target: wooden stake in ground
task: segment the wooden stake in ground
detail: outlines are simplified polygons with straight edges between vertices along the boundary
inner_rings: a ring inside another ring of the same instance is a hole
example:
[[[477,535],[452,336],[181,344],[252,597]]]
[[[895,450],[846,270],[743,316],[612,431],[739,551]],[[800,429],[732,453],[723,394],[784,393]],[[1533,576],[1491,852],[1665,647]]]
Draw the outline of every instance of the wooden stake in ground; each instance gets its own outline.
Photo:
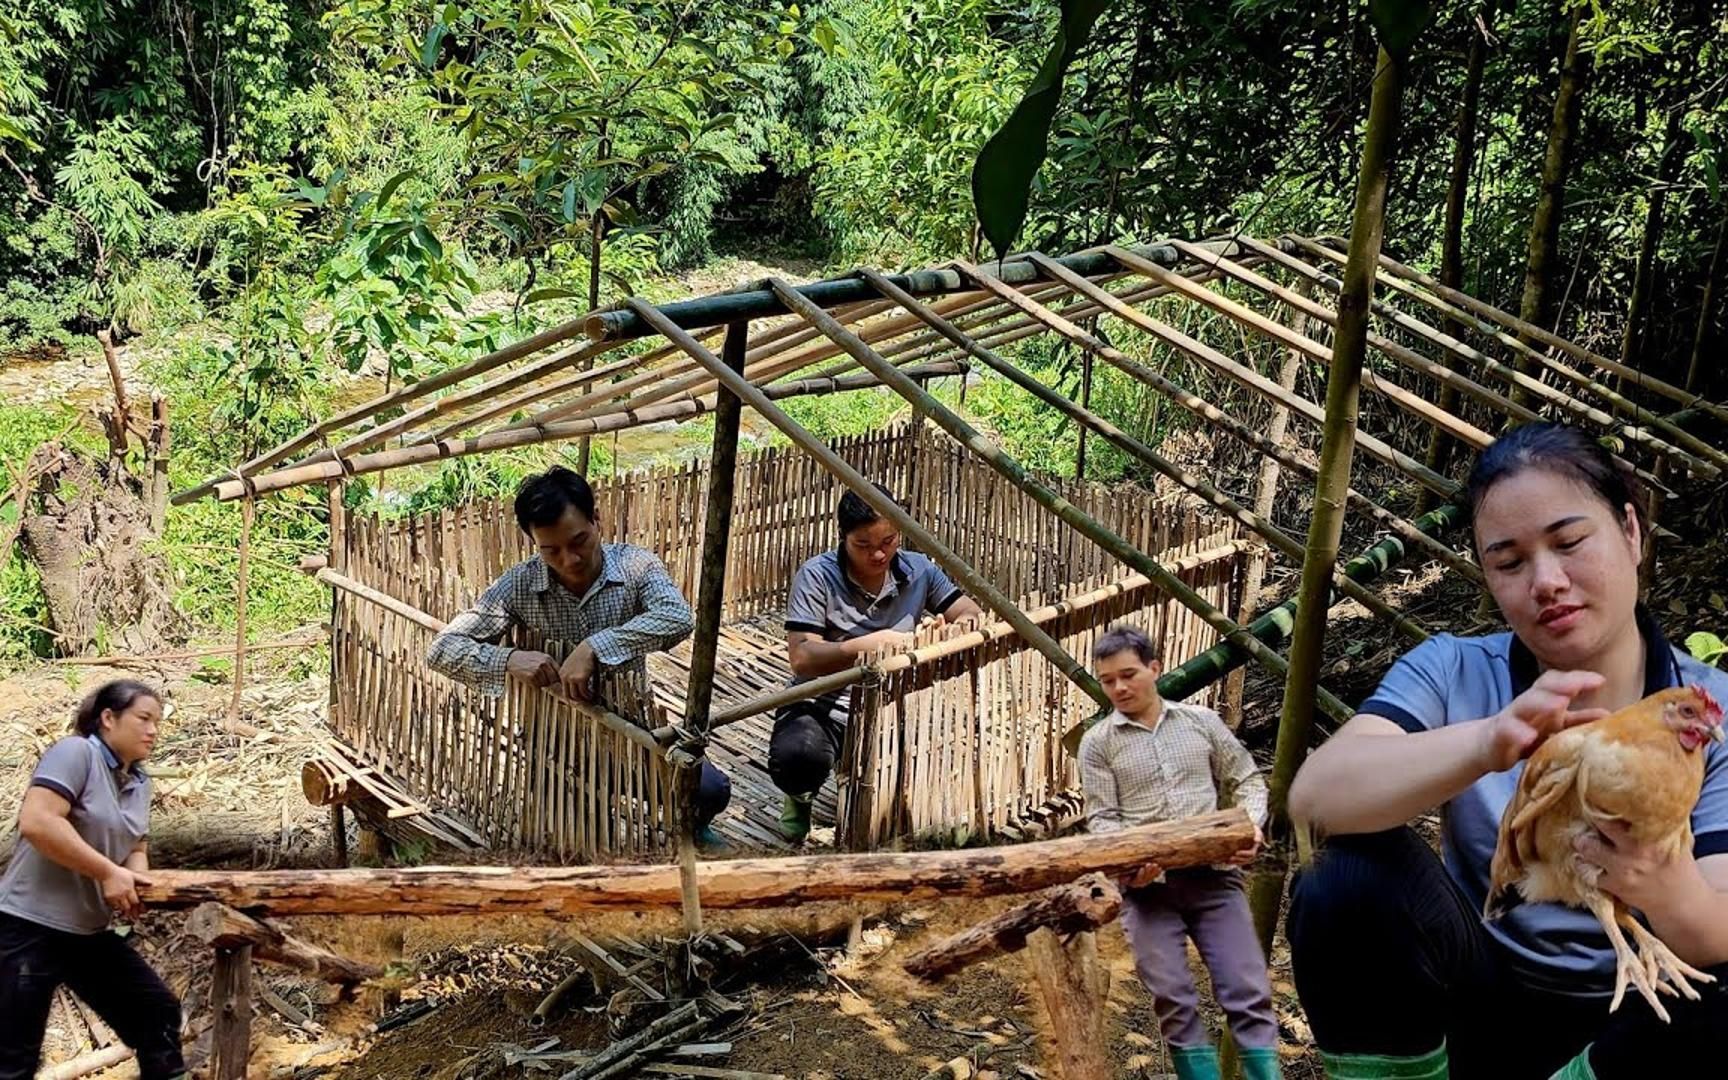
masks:
[[[150,459],[149,498],[151,531],[159,537],[163,533],[169,494],[169,473],[170,435],[168,401],[159,394],[152,397],[152,419],[150,427],[149,451]]]
[[[243,693],[246,652],[247,606],[251,535],[255,518],[255,499],[248,497],[242,503],[242,523],[236,593],[236,637],[233,667],[233,688],[227,716],[227,727],[231,732],[241,728],[240,717],[241,697]]]
[[[220,947],[216,949],[210,1001],[215,1015],[212,1077],[216,1080],[245,1080],[250,1050],[252,959],[252,945],[243,944],[232,948]]]
[[[1083,931],[1065,939],[1047,927],[1032,931],[1027,941],[1033,971],[1049,1018],[1060,1080],[1110,1080],[1115,1075],[1109,1057],[1105,1026],[1109,974],[1098,962],[1095,932]]]
[[[1342,533],[1357,425],[1357,414],[1376,267],[1383,236],[1386,195],[1397,129],[1405,59],[1380,48],[1357,188],[1350,249],[1328,377],[1324,433],[1314,507],[1307,542],[1270,788],[1269,837],[1278,844],[1289,834],[1287,800],[1289,787],[1311,741],[1325,635],[1328,597]],[[1261,943],[1268,956],[1282,898],[1284,870],[1280,867],[1255,877],[1252,896]]]

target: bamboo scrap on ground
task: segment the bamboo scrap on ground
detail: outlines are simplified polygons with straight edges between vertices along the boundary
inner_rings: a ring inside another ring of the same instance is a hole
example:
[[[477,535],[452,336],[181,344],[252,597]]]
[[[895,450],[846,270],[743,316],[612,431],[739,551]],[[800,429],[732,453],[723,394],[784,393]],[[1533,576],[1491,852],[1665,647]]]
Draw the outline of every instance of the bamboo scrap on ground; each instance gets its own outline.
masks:
[[[1044,927],[1065,935],[1092,930],[1115,919],[1121,908],[1121,895],[1116,885],[1103,875],[1095,874],[1068,885],[1049,889],[1028,901],[979,924],[908,956],[901,966],[914,977],[933,982],[988,958],[1025,949],[1032,932]]]
[[[989,896],[1026,892],[1067,882],[1088,873],[1120,874],[1151,863],[1170,868],[1223,862],[1253,845],[1254,829],[1245,813],[1238,808],[1095,836],[1070,837],[991,849],[831,855],[704,862],[697,868],[703,903],[715,909],[765,908],[841,899],[883,900]],[[175,908],[215,901],[256,914],[443,914],[568,913],[587,910],[637,910],[678,904],[682,894],[676,865],[556,867],[465,867],[332,870],[205,871],[155,871],[140,895],[151,906]]]

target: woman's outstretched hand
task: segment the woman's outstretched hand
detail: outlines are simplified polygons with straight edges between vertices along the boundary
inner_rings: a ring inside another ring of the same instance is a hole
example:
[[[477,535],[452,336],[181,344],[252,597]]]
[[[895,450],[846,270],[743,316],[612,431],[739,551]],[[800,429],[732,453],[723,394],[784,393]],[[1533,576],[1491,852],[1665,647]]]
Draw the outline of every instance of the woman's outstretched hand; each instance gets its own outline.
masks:
[[[1499,772],[1509,769],[1531,754],[1549,737],[1567,728],[1608,716],[1608,710],[1599,708],[1574,709],[1570,706],[1576,697],[1598,689],[1606,681],[1598,673],[1579,671],[1549,671],[1542,674],[1532,686],[1484,724],[1482,754],[1485,772]]]

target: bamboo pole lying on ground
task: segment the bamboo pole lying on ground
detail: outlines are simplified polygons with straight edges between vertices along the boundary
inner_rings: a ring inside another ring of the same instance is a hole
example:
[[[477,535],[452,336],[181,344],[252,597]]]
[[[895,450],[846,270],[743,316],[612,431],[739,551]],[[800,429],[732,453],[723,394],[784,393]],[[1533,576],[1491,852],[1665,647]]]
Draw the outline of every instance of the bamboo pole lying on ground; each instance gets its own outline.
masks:
[[[1157,585],[1222,635],[1237,642],[1271,671],[1282,672],[1284,660],[1253,638],[1215,606],[1148,555],[1046,486],[965,420],[908,379],[820,309],[777,280],[770,279],[771,286],[784,303],[815,324],[922,414],[927,416],[1021,490],[1082,535],[1135,570],[1153,579]],[[932,327],[952,335],[959,343],[968,340],[884,276],[863,270],[871,285],[933,323]]]
[[[1510,335],[1496,330],[1455,307],[1428,297],[1396,277],[1386,279],[1387,286],[1397,292],[1416,298],[1514,349],[1583,389],[1593,393],[1609,403],[1612,408],[1636,421],[1661,431],[1673,441],[1667,441],[1637,427],[1621,427],[1627,437],[1704,475],[1714,477],[1728,461],[1727,455],[1666,421],[1658,414],[1636,403],[1585,373],[1564,364]],[[1292,237],[1291,242],[1310,254],[1333,261],[1341,260],[1342,256],[1321,244],[1299,237]]]
[[[1099,835],[1076,836],[1001,847],[892,853],[838,854],[708,861],[697,866],[703,905],[712,910],[782,907],[831,900],[913,900],[1004,895],[1038,890],[1096,872],[1117,876],[1150,864],[1171,868],[1221,863],[1252,846],[1255,829],[1243,810],[1231,809]],[[214,901],[256,916],[392,914],[399,915],[560,914],[599,910],[645,910],[678,905],[681,894],[676,864],[559,867],[418,867],[336,870],[196,871],[154,870],[139,895],[150,907],[181,908]]]
[[[654,307],[634,298],[629,303],[632,309],[717,375],[724,384],[874,509],[893,523],[946,572],[959,588],[1012,624],[1020,636],[1052,662],[1103,709],[1109,702],[1095,678],[1052,638],[1028,620],[1015,603],[903,510],[900,506],[880,492],[875,485],[777,407],[763,391],[733,371],[687,333],[666,319]]]
[[[971,346],[968,354],[1079,424],[1098,434],[1127,455],[1143,463],[1204,500],[1255,532],[1287,557],[1300,563],[1302,546],[1268,520],[1242,506],[1208,482],[1167,459],[1100,416],[1082,408],[987,349],[976,347],[968,337],[926,306],[900,290],[874,271],[861,271],[876,286],[962,348]],[[1428,637],[1424,631],[1372,593],[1346,578],[1340,584],[1346,593],[1394,626],[1402,635],[1417,643]],[[967,425],[956,435],[970,447],[972,438],[982,438]],[[1022,478],[1004,473],[1023,485]],[[897,384],[893,388],[907,395]]]

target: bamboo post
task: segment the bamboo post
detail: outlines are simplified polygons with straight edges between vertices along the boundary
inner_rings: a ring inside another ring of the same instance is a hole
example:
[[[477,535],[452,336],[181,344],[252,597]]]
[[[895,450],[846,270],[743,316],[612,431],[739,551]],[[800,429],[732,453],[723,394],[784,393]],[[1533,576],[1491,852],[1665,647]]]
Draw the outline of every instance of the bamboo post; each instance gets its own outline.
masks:
[[[1082,350],[1081,408],[1090,410],[1093,381],[1094,355],[1091,350]],[[1087,445],[1087,428],[1082,424],[1079,428],[1076,455],[1076,479],[1082,481],[1086,479]]]
[[[1706,270],[1705,281],[1700,300],[1699,315],[1683,389],[1688,395],[1697,389],[1703,372],[1703,361],[1706,343],[1710,336],[1715,295],[1724,266],[1728,264],[1728,213],[1724,213],[1723,222],[1719,226],[1715,245]]]
[[[161,394],[154,394],[151,400],[151,420],[149,441],[151,474],[149,484],[150,527],[153,534],[160,537],[164,531],[169,492],[170,435],[168,401]]]
[[[630,309],[686,351],[808,454],[914,542],[918,550],[930,556],[957,585],[1015,627],[1016,631],[1095,701],[1101,710],[1108,707],[1108,699],[1093,677],[1060,644],[1026,618],[1017,605],[896,504],[885,496],[866,478],[775,405],[761,389],[749,383],[651,305],[633,297],[626,302]]]
[[[252,961],[252,944],[240,944],[235,947],[216,947],[210,999],[215,1016],[212,1077],[216,1080],[246,1080],[250,1050]]]
[[[1326,604],[1341,536],[1356,432],[1358,404],[1377,260],[1382,241],[1390,166],[1398,125],[1404,61],[1381,47],[1364,143],[1351,234],[1351,250],[1327,380],[1326,425],[1322,443],[1320,473],[1299,590],[1291,653],[1271,779],[1268,837],[1281,846],[1288,832],[1287,791],[1311,740],[1326,628]],[[1284,870],[1281,866],[1254,879],[1257,929],[1268,955],[1282,895]]]
[[[721,629],[742,404],[738,396],[722,386],[718,394],[710,464],[697,610],[684,715],[687,723],[704,736],[708,732],[719,635]],[[680,861],[684,890],[683,908],[686,931],[693,935],[702,932],[700,900],[695,881],[695,803],[700,762],[680,770],[683,821],[680,839]],[[721,352],[724,365],[741,379],[748,347],[749,322],[729,325]]]
[[[1138,572],[1145,575],[1221,634],[1240,645],[1271,670],[1281,673],[1285,667],[1283,659],[1259,642],[1198,593],[1149,556],[1043,484],[964,419],[921,390],[818,309],[781,286],[776,291],[810,321],[819,326],[899,394],[1062,521]],[[963,346],[970,340],[884,276],[864,269],[862,275],[883,293],[911,311],[919,312],[932,326]]]
[[[242,521],[236,591],[236,635],[233,665],[233,686],[227,717],[227,726],[231,731],[239,729],[242,692],[244,688],[245,672],[247,624],[251,537],[255,519],[255,498],[247,497],[242,504]]]

